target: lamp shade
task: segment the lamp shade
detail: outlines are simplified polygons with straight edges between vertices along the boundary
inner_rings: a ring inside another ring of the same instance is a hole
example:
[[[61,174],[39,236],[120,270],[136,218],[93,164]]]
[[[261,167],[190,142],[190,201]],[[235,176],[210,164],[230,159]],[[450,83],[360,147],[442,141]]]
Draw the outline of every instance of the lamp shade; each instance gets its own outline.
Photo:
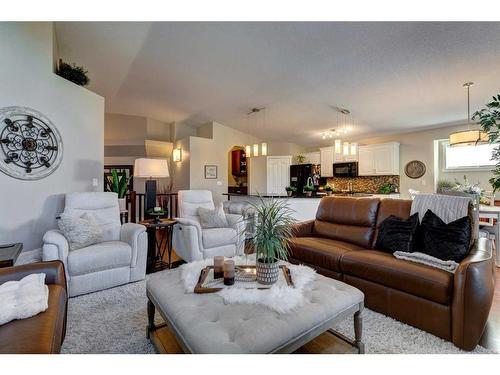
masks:
[[[167,160],[164,159],[139,158],[135,160],[134,171],[134,176],[140,178],[164,178],[169,177],[169,173]]]
[[[463,131],[450,134],[449,139],[450,146],[463,146],[483,144],[488,143],[488,134],[479,130],[466,130],[468,131]]]

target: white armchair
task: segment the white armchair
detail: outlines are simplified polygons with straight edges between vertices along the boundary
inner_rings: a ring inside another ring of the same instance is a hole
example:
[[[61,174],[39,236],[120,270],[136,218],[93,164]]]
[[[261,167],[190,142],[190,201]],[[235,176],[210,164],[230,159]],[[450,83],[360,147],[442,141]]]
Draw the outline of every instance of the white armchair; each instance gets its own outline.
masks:
[[[201,228],[198,212],[198,208],[215,209],[211,191],[203,190],[182,190],[178,192],[178,203],[179,217],[177,218],[178,224],[174,226],[173,233],[173,247],[178,255],[184,260],[189,262],[219,255],[229,257],[244,254],[245,236],[245,223],[241,215],[231,214],[225,214],[229,224],[229,228]]]
[[[131,223],[121,224],[119,214],[119,207],[116,193],[100,192],[86,192],[66,194],[64,213],[69,214],[81,215],[87,212],[94,216],[102,231],[101,242],[84,248],[70,251],[68,241],[59,230],[50,230],[43,236],[43,243],[42,256],[44,261],[55,260],[60,260],[64,263],[69,292],[71,297],[104,289],[143,279],[145,275],[147,254],[147,237],[146,228],[142,225]]]

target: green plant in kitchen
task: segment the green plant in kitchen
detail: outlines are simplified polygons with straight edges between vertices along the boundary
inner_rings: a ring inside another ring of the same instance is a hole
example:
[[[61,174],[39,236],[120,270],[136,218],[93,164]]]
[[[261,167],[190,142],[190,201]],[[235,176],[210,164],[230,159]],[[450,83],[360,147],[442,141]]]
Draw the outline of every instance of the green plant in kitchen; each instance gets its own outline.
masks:
[[[327,183],[323,188],[323,190],[328,191],[333,191],[333,188]]]
[[[63,62],[60,58],[57,70],[56,69],[56,74],[76,84],[82,86],[87,86],[90,81],[89,77],[87,76],[88,72],[87,70],[80,66],[76,66],[73,62],[73,65]]]
[[[396,185],[395,185],[392,183],[388,182],[383,184],[379,187],[379,193],[384,194],[388,194],[392,193],[396,191]]]
[[[304,155],[300,154],[295,157],[298,164],[302,164],[305,161],[306,157]]]
[[[257,218],[255,228],[254,236],[251,241],[250,245],[256,256],[257,282],[264,284],[272,284],[277,281],[279,274],[279,260],[287,261],[290,241],[293,236],[293,224],[297,223],[293,216],[293,211],[285,200],[273,199],[264,199],[259,196],[259,202],[255,203],[250,203],[254,210]]]
[[[488,134],[490,144],[491,143],[498,143],[500,136],[499,132],[500,130],[500,94],[497,94],[497,97],[493,96],[493,100],[486,104],[485,108],[479,110],[474,113],[472,117],[473,121],[477,119],[482,130]],[[494,192],[500,189],[500,146],[496,146],[492,154],[492,158],[496,163],[495,167],[493,170],[493,177],[489,180]]]
[[[457,184],[448,180],[439,180],[437,184],[437,193],[443,193],[452,190],[455,186]]]
[[[284,189],[287,191],[287,195],[290,196],[297,191],[297,188],[293,186],[288,186]]]

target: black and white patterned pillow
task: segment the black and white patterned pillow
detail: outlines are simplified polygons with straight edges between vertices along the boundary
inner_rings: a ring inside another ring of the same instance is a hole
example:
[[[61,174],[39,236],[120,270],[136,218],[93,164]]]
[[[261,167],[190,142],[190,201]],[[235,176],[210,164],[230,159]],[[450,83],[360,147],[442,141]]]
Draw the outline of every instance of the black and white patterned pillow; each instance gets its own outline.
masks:
[[[405,220],[392,215],[385,219],[380,225],[375,248],[387,252],[392,254],[396,251],[412,252],[414,247],[415,237],[419,222],[418,213],[416,213]]]

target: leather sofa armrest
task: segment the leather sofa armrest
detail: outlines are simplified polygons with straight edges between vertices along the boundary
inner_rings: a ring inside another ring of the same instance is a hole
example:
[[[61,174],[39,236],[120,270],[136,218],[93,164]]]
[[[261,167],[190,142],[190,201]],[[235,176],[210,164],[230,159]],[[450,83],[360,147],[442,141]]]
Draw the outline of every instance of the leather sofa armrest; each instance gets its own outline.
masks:
[[[293,233],[295,237],[306,237],[312,235],[312,232],[314,225],[315,220],[308,220],[310,221],[301,222],[293,225],[292,227]]]
[[[46,273],[45,283],[48,285],[53,284],[59,285],[65,289],[66,289],[66,281],[64,265],[61,261],[57,260],[56,261],[40,262],[27,264],[0,269],[0,284],[9,281],[19,281],[24,277],[34,273]]]
[[[452,340],[455,345],[465,350],[472,350],[478,343],[483,333],[488,317],[492,303],[495,284],[495,268],[494,259],[490,248],[491,244],[489,240],[485,238],[480,238],[474,245],[470,253],[460,264],[455,273],[454,277],[452,309]]]

